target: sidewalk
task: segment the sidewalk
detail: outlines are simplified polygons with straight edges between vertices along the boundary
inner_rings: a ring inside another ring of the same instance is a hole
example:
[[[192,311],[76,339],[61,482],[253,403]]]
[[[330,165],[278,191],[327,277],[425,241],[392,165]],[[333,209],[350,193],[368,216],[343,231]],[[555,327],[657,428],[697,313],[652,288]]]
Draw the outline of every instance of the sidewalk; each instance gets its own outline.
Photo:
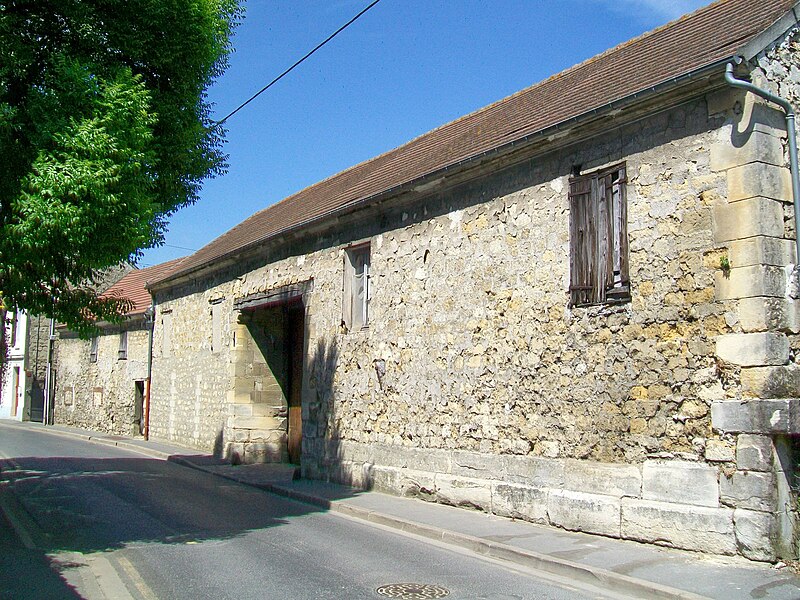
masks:
[[[92,442],[116,446],[204,471],[352,517],[473,551],[479,554],[506,561],[636,598],[675,598],[686,599],[713,598],[723,600],[748,599],[800,599],[800,578],[787,569],[735,558],[711,557],[699,554],[572,532],[494,516],[479,512],[369,491],[363,492],[343,486],[320,481],[293,479],[295,468],[290,465],[230,465],[222,460],[198,451],[160,442],[108,435],[68,427],[21,423],[19,427],[29,427],[46,433],[79,437]]]

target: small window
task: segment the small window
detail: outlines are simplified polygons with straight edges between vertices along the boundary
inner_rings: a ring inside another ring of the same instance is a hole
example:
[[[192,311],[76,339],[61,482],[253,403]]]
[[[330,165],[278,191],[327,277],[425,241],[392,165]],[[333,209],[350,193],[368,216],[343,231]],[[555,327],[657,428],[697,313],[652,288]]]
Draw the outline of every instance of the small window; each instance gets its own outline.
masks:
[[[128,340],[128,331],[121,331],[119,335],[119,341],[118,360],[127,360]]]
[[[625,165],[618,165],[612,168],[572,178],[570,182],[569,198],[570,204],[570,305],[575,306],[625,302],[630,300],[630,284],[629,280]]]
[[[162,332],[162,343],[161,348],[163,357],[170,357],[172,350],[172,312],[163,312],[161,316]]]
[[[211,338],[212,336],[211,345],[211,352],[219,352],[222,347],[222,307],[221,300],[211,304],[211,318],[212,324]]]
[[[368,244],[348,249],[345,252],[343,307],[343,319],[345,326],[348,330],[358,330],[368,326],[369,318],[369,303],[371,295],[370,284],[370,246]]]
[[[97,362],[99,340],[98,336],[94,336],[91,340],[90,352],[89,354],[90,362],[95,363]]]

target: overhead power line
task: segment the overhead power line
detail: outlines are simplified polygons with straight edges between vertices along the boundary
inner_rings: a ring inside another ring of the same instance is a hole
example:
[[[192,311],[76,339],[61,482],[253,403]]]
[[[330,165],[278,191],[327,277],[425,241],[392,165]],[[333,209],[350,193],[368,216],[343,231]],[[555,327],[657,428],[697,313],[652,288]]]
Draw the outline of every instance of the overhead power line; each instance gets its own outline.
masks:
[[[369,10],[377,4],[380,0],[373,0],[372,2],[352,18],[291,66],[228,114],[223,118],[215,123],[221,125],[260,95],[280,80],[312,55],[358,19]]]
[[[166,247],[183,250],[195,252],[198,249],[168,244],[163,244],[164,247]]]

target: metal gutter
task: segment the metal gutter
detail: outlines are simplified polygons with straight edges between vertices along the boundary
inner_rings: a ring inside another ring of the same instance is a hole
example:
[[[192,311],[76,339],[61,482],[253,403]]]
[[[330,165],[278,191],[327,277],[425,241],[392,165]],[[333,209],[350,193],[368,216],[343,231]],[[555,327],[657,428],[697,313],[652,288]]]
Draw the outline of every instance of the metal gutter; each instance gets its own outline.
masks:
[[[795,224],[795,270],[800,262],[800,234],[797,230],[800,226],[800,177],[798,170],[797,136],[795,122],[795,110],[789,101],[749,82],[738,79],[734,76],[734,64],[740,64],[743,59],[737,55],[726,65],[725,76],[726,82],[733,87],[739,88],[753,93],[779,106],[784,110],[787,132],[794,212]]]

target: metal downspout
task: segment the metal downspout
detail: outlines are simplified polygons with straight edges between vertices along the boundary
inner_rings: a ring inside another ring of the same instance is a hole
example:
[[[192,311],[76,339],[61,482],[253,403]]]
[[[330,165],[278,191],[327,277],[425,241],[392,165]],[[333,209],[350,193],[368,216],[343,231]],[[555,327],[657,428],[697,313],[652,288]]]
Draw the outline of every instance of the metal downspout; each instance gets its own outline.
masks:
[[[43,425],[50,425],[54,424],[51,415],[51,396],[53,392],[52,369],[55,335],[55,318],[49,318],[48,341],[48,351],[45,376],[45,388],[43,402],[43,412],[42,421]]]
[[[155,319],[155,300],[152,298],[150,307],[146,310],[145,317],[148,329],[148,343],[147,366],[147,378],[145,384],[145,391],[144,404],[142,418],[144,422],[142,427],[144,440],[149,440],[149,422],[151,394],[152,362],[153,348],[153,339]]]
[[[800,176],[798,172],[798,157],[795,121],[795,112],[793,106],[785,99],[760,88],[749,82],[735,78],[733,73],[735,64],[741,63],[743,59],[735,56],[733,60],[726,65],[725,78],[726,82],[732,86],[749,91],[778,105],[784,110],[787,130],[794,210],[795,226],[795,248],[796,252],[795,263],[795,272],[800,264]]]

